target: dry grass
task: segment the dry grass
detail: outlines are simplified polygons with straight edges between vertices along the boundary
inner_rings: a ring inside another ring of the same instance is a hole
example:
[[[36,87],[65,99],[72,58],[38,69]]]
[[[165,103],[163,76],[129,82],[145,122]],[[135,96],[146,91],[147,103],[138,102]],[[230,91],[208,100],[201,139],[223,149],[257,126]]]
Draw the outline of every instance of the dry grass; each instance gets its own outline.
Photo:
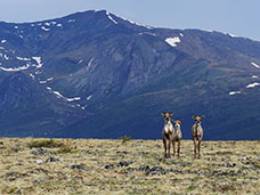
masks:
[[[122,143],[122,140],[67,140],[31,139],[1,139],[0,144],[0,194],[76,194],[170,194],[260,194],[260,141],[244,142],[204,142],[202,146],[202,159],[193,160],[191,141],[183,141],[181,154],[181,158],[164,159],[162,145],[161,141],[128,140]]]
[[[31,148],[39,148],[41,147],[52,148],[64,146],[64,143],[63,142],[51,139],[40,139],[38,140],[32,140],[32,141],[28,143],[28,146]]]

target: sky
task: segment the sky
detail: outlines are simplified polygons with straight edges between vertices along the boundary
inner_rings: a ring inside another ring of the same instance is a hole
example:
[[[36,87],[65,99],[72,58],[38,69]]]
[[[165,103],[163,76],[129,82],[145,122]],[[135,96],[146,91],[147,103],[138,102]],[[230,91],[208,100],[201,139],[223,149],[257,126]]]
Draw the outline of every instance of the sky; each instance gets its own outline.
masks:
[[[249,38],[260,41],[260,0],[0,0],[0,21],[11,22],[26,22],[39,21],[45,19],[52,19],[68,15],[80,11],[84,11],[94,9],[105,9],[110,12],[141,24],[149,25],[157,27],[168,27],[176,29],[191,29],[214,30],[235,35]]]

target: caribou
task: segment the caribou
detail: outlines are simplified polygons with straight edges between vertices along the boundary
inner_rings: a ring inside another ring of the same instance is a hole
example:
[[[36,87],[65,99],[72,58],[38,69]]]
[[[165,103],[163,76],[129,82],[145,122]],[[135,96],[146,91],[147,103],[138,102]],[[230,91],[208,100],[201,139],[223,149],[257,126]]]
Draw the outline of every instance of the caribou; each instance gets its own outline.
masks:
[[[202,119],[203,121],[204,116],[197,115],[193,115],[192,118],[195,122],[193,126],[192,127],[192,137],[194,145],[194,158],[198,157],[199,159],[200,157],[200,150],[201,144],[203,137],[203,129],[201,125]]]
[[[174,128],[172,119],[173,113],[171,112],[165,112],[161,113],[163,117],[164,121],[164,126],[162,132],[162,137],[164,149],[164,157],[166,158],[170,158],[171,156],[170,152],[171,146],[171,145],[173,138]]]
[[[163,112],[162,114],[164,121],[164,125],[162,133],[162,136],[164,148],[164,154],[165,158],[170,158],[171,156],[170,152],[171,150],[171,144],[173,147],[173,155],[175,155],[176,153],[175,146],[177,142],[177,156],[179,157],[180,155],[180,142],[182,137],[181,126],[181,121],[179,120],[177,120],[173,122],[173,118],[172,120],[173,113],[171,112]]]
[[[177,142],[177,156],[180,157],[180,148],[182,136],[181,126],[181,122],[180,120],[176,120],[175,122],[173,135],[172,138],[173,151],[173,155],[175,155],[175,145]]]

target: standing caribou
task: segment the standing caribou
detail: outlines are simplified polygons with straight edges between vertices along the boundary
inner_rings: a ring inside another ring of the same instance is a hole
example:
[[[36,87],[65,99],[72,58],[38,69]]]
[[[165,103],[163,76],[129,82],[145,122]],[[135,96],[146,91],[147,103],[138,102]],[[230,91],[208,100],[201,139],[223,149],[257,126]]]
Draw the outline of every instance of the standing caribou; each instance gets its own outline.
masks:
[[[200,149],[203,136],[203,129],[201,125],[202,119],[203,121],[204,116],[197,115],[193,115],[192,118],[195,122],[193,126],[192,127],[192,137],[194,145],[194,158],[198,157],[197,156],[197,154],[199,159],[200,157]]]
[[[175,145],[176,141],[178,143],[177,147],[177,152],[178,158],[180,155],[180,143],[182,136],[180,125],[181,125],[181,121],[177,120],[173,126],[173,122],[172,118],[173,114],[172,112],[163,112],[162,114],[164,121],[164,125],[162,133],[162,136],[164,148],[164,154],[165,158],[170,158],[171,143],[173,146],[173,155],[175,155]]]
[[[181,122],[180,120],[176,120],[175,123],[174,127],[174,131],[172,139],[173,149],[173,155],[175,155],[175,144],[177,141],[177,156],[180,157],[180,147],[182,135],[181,128]]]
[[[180,155],[180,146],[182,137],[181,126],[181,121],[177,120],[173,122],[172,118],[173,114],[172,112],[163,112],[162,114],[164,121],[164,125],[162,133],[163,144],[164,148],[164,154],[165,158],[170,158],[171,156],[170,152],[171,148],[171,144],[173,147],[173,155],[175,155],[175,146],[177,142],[177,152],[178,158]],[[194,158],[200,158],[200,150],[201,144],[203,137],[203,129],[201,125],[202,119],[203,121],[204,116],[197,115],[193,115],[192,118],[195,122],[193,126],[192,127],[192,137],[194,145]]]
[[[162,136],[164,148],[164,157],[166,158],[170,158],[170,151],[174,129],[172,122],[172,118],[173,114],[172,112],[163,112],[162,114],[164,121],[164,125],[162,133]]]

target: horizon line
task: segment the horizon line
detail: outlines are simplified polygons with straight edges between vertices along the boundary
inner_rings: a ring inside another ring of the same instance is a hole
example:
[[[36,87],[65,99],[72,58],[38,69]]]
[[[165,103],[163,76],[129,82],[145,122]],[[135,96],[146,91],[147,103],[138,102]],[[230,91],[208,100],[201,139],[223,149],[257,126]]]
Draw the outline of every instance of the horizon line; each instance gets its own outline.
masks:
[[[2,23],[19,25],[24,24],[29,24],[46,22],[48,21],[60,19],[78,14],[83,14],[87,12],[100,12],[104,11],[115,16],[127,21],[136,25],[143,26],[147,28],[161,29],[178,30],[184,31],[187,30],[196,30],[211,33],[220,33],[229,36],[233,38],[237,38],[248,39],[252,41],[259,42],[260,42],[260,40],[259,40],[249,37],[239,35],[228,32],[221,31],[213,29],[205,29],[197,27],[179,28],[175,28],[168,26],[154,26],[152,25],[139,23],[123,17],[119,15],[113,13],[107,10],[107,9],[102,8],[100,9],[96,9],[82,10],[67,14],[62,16],[58,16],[54,18],[39,19],[39,20],[32,21],[16,22],[4,21],[0,21],[0,25]]]

